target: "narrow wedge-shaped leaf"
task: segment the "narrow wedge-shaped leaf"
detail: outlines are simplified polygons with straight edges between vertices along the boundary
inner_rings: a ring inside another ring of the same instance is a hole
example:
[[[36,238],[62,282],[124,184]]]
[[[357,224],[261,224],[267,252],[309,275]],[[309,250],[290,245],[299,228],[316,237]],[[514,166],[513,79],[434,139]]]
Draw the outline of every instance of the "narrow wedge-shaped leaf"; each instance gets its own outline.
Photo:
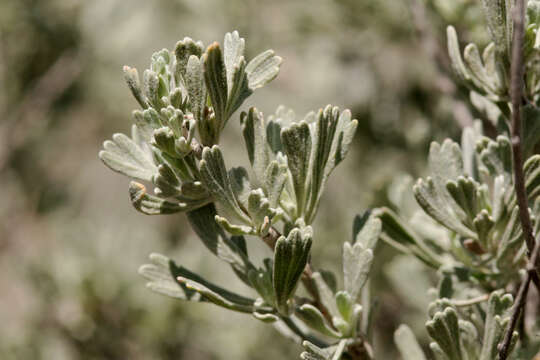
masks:
[[[193,55],[188,58],[185,76],[185,83],[190,101],[191,107],[191,111],[197,121],[202,121],[203,112],[206,105],[207,95],[204,80],[202,63],[197,56]]]
[[[278,208],[279,201],[287,179],[287,167],[285,164],[281,164],[274,160],[268,166],[265,172],[264,181],[264,187],[266,191],[268,197],[269,203],[272,208]]]
[[[189,289],[199,293],[210,302],[230,310],[247,313],[253,313],[255,300],[254,299],[250,299],[228,291],[215,285],[211,284],[207,282],[203,283],[196,281],[190,279],[182,276],[178,276],[177,279],[180,283],[184,284]]]
[[[239,64],[244,55],[245,41],[244,39],[240,37],[237,31],[233,31],[232,33],[226,33],[224,40],[224,49],[223,54],[227,77],[228,91],[230,94],[233,83],[233,78],[235,71],[236,66]]]
[[[187,287],[176,280],[177,276],[182,276],[197,279],[203,281],[200,277],[181,266],[176,265],[172,260],[163,255],[154,253],[150,255],[151,264],[142,265],[139,269],[139,274],[148,279],[147,287],[152,290],[161,294],[176,298],[183,300],[201,302],[208,301],[196,292],[187,288]]]
[[[249,80],[249,88],[254,90],[263,86],[274,79],[278,75],[280,66],[283,60],[279,56],[275,56],[273,50],[266,50],[266,51],[258,55],[249,62],[246,68],[246,72]]]
[[[410,328],[406,325],[400,325],[400,327],[395,331],[394,336],[394,342],[395,342],[403,360],[426,360],[426,357],[419,344],[415,336]]]
[[[367,280],[373,259],[373,253],[371,249],[365,249],[361,243],[356,243],[352,246],[349,242],[345,242],[343,246],[343,268],[345,289],[350,295],[354,302],[357,300],[361,290]]]
[[[353,229],[353,244],[358,243],[362,245],[366,249],[374,249],[380,236],[382,228],[382,223],[380,219],[374,214],[370,212],[366,212],[363,217],[355,216],[355,225]],[[362,217],[366,220],[361,221]]]
[[[485,330],[482,345],[482,350],[479,360],[497,359],[498,351],[498,344],[502,341],[506,328],[504,320],[508,321],[509,317],[508,311],[511,307],[513,302],[513,297],[509,294],[504,295],[503,291],[494,291],[489,297],[485,323]]]
[[[458,321],[458,317],[455,309],[448,307],[442,311],[435,313],[432,319],[426,323],[427,330],[431,338],[436,341],[436,342],[442,350],[448,357],[449,360],[462,360],[462,354]]]
[[[240,117],[243,135],[247,150],[249,159],[255,174],[257,180],[261,183],[265,180],[265,171],[269,165],[270,157],[270,151],[267,144],[266,127],[262,113],[255,108],[250,108],[248,112],[243,112]]]
[[[149,108],[145,98],[144,94],[143,94],[141,86],[137,69],[128,66],[124,66],[123,69],[124,73],[124,77],[127,84],[134,97],[143,109]]]
[[[451,213],[447,203],[440,195],[440,193],[437,189],[435,183],[431,177],[429,177],[425,180],[419,179],[413,188],[415,197],[419,205],[432,217],[447,228],[456,232],[465,237],[476,239],[477,235],[471,230],[461,223],[460,219],[457,218],[455,214]]]
[[[466,65],[469,70],[471,75],[471,79],[477,87],[484,89],[489,93],[494,93],[498,92],[498,89],[495,89],[493,85],[487,75],[486,71],[482,62],[478,48],[475,44],[470,44],[465,47],[464,52],[464,58]]]
[[[310,195],[307,213],[309,218],[313,216],[316,211],[326,177],[325,169],[328,162],[338,123],[339,109],[329,105],[323,110],[319,110],[313,133],[313,149],[311,161]]]
[[[448,51],[454,71],[461,81],[465,83],[471,82],[471,75],[466,68],[462,58],[457,36],[456,29],[452,26],[447,26],[447,33]]]
[[[127,176],[145,181],[151,181],[153,175],[157,174],[157,168],[152,159],[151,155],[145,151],[136,143],[126,135],[117,133],[113,135],[113,141],[108,140],[104,142],[104,149],[99,154],[100,159],[111,169]]]
[[[225,66],[221,49],[218,43],[216,42],[208,47],[203,57],[203,72],[206,86],[215,114],[217,121],[218,131],[221,131],[223,125],[226,121],[226,109],[228,98],[227,78]]]
[[[304,304],[296,310],[295,315],[299,317],[307,326],[321,333],[322,334],[330,337],[339,338],[342,336],[338,333],[329,326],[324,318],[323,314],[315,307],[309,304]]]
[[[176,66],[175,73],[176,81],[176,85],[178,86],[180,79],[185,77],[186,75],[187,66],[189,59],[192,55],[200,59],[203,51],[203,45],[201,41],[195,42],[190,37],[186,37],[182,40],[177,42],[175,48]]]
[[[280,312],[285,315],[289,313],[288,301],[294,294],[298,282],[307,263],[310,251],[312,240],[310,236],[306,233],[302,233],[299,229],[295,228],[289,232],[288,237],[282,236],[277,241],[275,247],[273,274],[273,281],[277,307]]]
[[[492,39],[496,46],[497,52],[503,56],[508,56],[510,45],[511,34],[509,30],[511,25],[507,23],[509,15],[508,13],[511,2],[503,0],[484,0],[482,1],[485,13],[488,29]]]
[[[224,121],[221,126],[224,127],[226,122],[233,113],[241,106],[245,99],[251,95],[253,91],[248,87],[248,79],[245,70],[246,64],[245,60],[242,56],[234,67],[230,84],[225,113],[226,113]]]
[[[161,104],[159,89],[160,91],[160,79],[157,73],[149,69],[146,69],[143,74],[143,84],[144,94],[146,98],[148,103],[154,108],[159,109],[162,107],[162,102]]]
[[[287,156],[288,166],[291,173],[295,192],[297,209],[297,216],[300,217],[303,213],[305,207],[307,188],[307,179],[312,143],[309,125],[304,121],[297,124],[293,124],[288,128],[281,130],[281,138],[284,150]]]
[[[200,168],[201,179],[204,185],[231,216],[247,225],[251,224],[249,217],[242,211],[234,194],[230,179],[226,169],[222,154],[218,146],[214,145],[212,148],[204,147],[202,155],[202,159],[199,164]]]
[[[129,195],[133,206],[139,211],[147,215],[172,214],[177,212],[190,211],[196,209],[205,205],[209,201],[203,200],[196,200],[188,202],[176,202],[170,201],[148,194],[144,185],[136,182],[131,182],[129,188]]]

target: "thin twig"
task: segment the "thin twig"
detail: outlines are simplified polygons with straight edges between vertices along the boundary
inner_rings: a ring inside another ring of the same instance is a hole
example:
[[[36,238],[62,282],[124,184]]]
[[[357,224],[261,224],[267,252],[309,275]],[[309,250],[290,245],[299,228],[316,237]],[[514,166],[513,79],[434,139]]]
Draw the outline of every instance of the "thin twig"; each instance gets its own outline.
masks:
[[[529,286],[534,274],[536,274],[536,269],[535,265],[539,257],[540,241],[536,241],[532,254],[527,266],[527,272],[525,280],[521,284],[512,309],[511,319],[503,341],[499,347],[499,360],[504,360],[507,358],[512,338],[513,333],[526,301]]]
[[[457,307],[464,307],[473,305],[487,301],[489,298],[489,294],[485,294],[478,297],[473,298],[464,300],[456,300],[452,301],[452,305],[456,306]]]
[[[535,242],[529,211],[523,169],[523,157],[521,143],[521,113],[523,78],[523,53],[524,19],[525,15],[524,0],[517,0],[515,3],[513,18],[514,25],[512,47],[511,78],[511,89],[510,87],[512,106],[512,150],[514,166],[514,183],[522,230],[529,253],[529,261],[527,267],[527,272],[526,279],[522,282],[512,309],[511,319],[503,340],[499,347],[499,359],[504,360],[507,358],[514,330],[525,303],[530,283],[532,279],[538,280],[535,268],[538,256],[539,242]]]

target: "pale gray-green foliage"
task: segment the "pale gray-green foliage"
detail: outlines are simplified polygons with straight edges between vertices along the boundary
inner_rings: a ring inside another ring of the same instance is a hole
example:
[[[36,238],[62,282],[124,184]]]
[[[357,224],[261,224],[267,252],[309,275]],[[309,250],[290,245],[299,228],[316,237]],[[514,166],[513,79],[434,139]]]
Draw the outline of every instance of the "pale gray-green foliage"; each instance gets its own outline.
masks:
[[[448,139],[441,143],[431,143],[428,160],[428,175],[417,180],[414,185],[411,177],[403,177],[395,181],[389,192],[389,197],[397,212],[388,208],[377,209],[377,214],[382,222],[382,239],[404,253],[413,255],[426,264],[437,269],[440,276],[438,288],[430,291],[440,299],[431,303],[429,311],[430,320],[425,324],[432,341],[430,348],[435,358],[447,360],[482,359],[497,359],[499,346],[509,323],[513,296],[504,293],[509,284],[520,281],[519,270],[525,266],[527,259],[514,188],[514,168],[509,130],[510,112],[511,107],[509,93],[510,51],[512,47],[512,1],[484,0],[483,5],[491,41],[481,56],[476,44],[466,46],[462,57],[455,29],[451,26],[447,29],[449,53],[456,76],[471,89],[471,102],[499,134],[492,139],[484,135],[480,121],[464,129],[460,145]],[[524,96],[529,102],[522,108],[523,132],[522,147],[526,157],[524,165],[525,185],[535,235],[539,228],[540,209],[539,188],[539,156],[533,155],[538,139],[538,66],[538,17],[540,6],[538,0],[527,1],[525,43],[524,50],[525,73]],[[402,326],[394,336],[403,358],[425,358],[409,328]],[[412,187],[414,199],[402,190]],[[516,344],[518,333],[513,332],[512,347]]]
[[[388,209],[379,209],[379,216],[383,222],[383,238],[406,252],[412,253],[434,268],[446,267],[463,269],[484,284],[495,279],[502,285],[516,276],[525,259],[526,246],[522,240],[517,206],[513,188],[511,146],[507,137],[501,135],[494,140],[482,136],[478,127],[464,129],[461,146],[449,140],[431,145],[428,162],[430,175],[419,179],[412,188],[419,207],[415,209],[409,204],[399,215]],[[540,214],[536,212],[538,208],[538,156],[534,155],[527,160],[524,166],[527,191],[534,221]]]
[[[508,323],[512,297],[501,290],[519,279],[518,270],[527,262],[513,186],[512,152],[506,122],[509,113],[508,78],[512,28],[509,18],[509,2],[485,0],[484,6],[492,42],[481,56],[476,45],[467,45],[462,59],[455,29],[448,27],[448,51],[458,77],[471,89],[471,100],[500,133],[495,139],[485,136],[479,122],[463,130],[461,145],[449,139],[430,145],[427,176],[419,179],[413,187],[410,177],[397,181],[388,195],[396,210],[382,208],[355,219],[353,241],[343,243],[343,288],[338,290],[334,274],[311,270],[310,249],[316,237],[312,228],[328,176],[346,156],[358,125],[349,112],[330,105],[297,121],[293,111],[280,106],[275,114],[266,117],[254,107],[239,115],[251,172],[241,167],[227,168],[226,151],[219,146],[220,136],[230,118],[253,91],[275,78],[282,60],[269,49],[248,62],[244,59],[245,41],[235,32],[226,34],[223,48],[216,42],[204,49],[202,43],[186,38],[177,44],[174,52],[165,50],[155,53],[141,85],[136,69],[124,68],[127,84],[142,110],[135,110],[132,137],[116,134],[99,156],[111,169],[153,185],[154,195],[148,194],[145,186],[132,181],[129,194],[134,207],[145,214],[166,214],[184,211],[201,241],[213,254],[230,265],[238,278],[252,290],[252,295],[242,295],[208,281],[161,255],[151,255],[152,264],[143,265],[140,270],[152,290],[187,301],[209,302],[227,309],[250,314],[259,321],[275,323],[276,329],[302,340],[306,351],[300,355],[305,360],[337,360],[353,349],[364,351],[362,357],[373,358],[371,346],[372,310],[368,280],[378,238],[438,270],[438,288],[430,290],[431,304],[426,329],[433,342],[429,345],[435,358],[450,360],[493,359]],[[523,165],[535,232],[540,226],[540,156],[532,155]],[[528,71],[539,54],[536,47],[538,4],[531,0],[528,9],[526,60]],[[409,328],[401,327],[394,336],[404,359],[426,358]],[[528,156],[538,141],[538,113],[533,103],[524,109],[525,151]],[[275,251],[259,266],[251,261],[244,236],[261,238]],[[527,72],[527,96],[531,102],[537,102],[540,80],[533,69]],[[301,278],[310,298],[295,294]]]
[[[498,351],[497,347],[503,336],[510,317],[509,310],[512,304],[512,296],[501,291],[495,291],[490,294],[487,304],[479,309],[468,310],[470,309],[461,310],[453,305],[450,300],[444,298],[434,301],[429,308],[430,320],[427,321],[426,326],[428,332],[433,341],[430,344],[430,348],[434,354],[436,359],[447,360],[489,360],[498,358]],[[425,359],[426,357],[420,347],[414,335],[407,326],[403,325],[394,334],[396,343],[404,360],[413,359]],[[512,346],[516,344],[518,334],[514,331]]]
[[[111,169],[154,186],[154,194],[149,194],[145,185],[132,181],[129,188],[130,199],[136,209],[148,215],[187,212],[189,222],[205,246],[219,259],[229,264],[240,280],[254,290],[255,296],[241,295],[208,281],[163,255],[151,254],[151,263],[140,267],[140,273],[148,279],[148,287],[156,292],[186,301],[209,302],[227,309],[249,314],[264,322],[278,322],[314,346],[322,346],[322,353],[329,353],[337,360],[358,337],[370,328],[369,305],[363,312],[361,292],[367,281],[373,258],[373,252],[381,230],[380,220],[367,214],[355,229],[355,242],[344,244],[343,256],[344,290],[336,292],[319,271],[306,276],[314,234],[310,225],[314,220],[328,176],[346,156],[357,126],[349,111],[329,105],[295,123],[293,112],[280,106],[275,115],[266,118],[253,107],[239,116],[253,175],[251,180],[246,169],[239,167],[227,168],[224,151],[217,145],[225,125],[250,94],[277,76],[281,60],[269,49],[247,63],[244,57],[245,41],[234,31],[225,35],[224,46],[214,43],[204,49],[202,43],[186,38],[178,42],[174,51],[162,50],[153,54],[150,68],[144,71],[142,85],[135,69],[124,67],[126,83],[142,109],[133,111],[134,124],[131,138],[121,134],[113,135],[113,141],[106,141],[100,157]],[[248,253],[245,235],[260,237],[274,248],[273,258],[264,259],[262,268],[253,264]],[[302,276],[312,290],[313,301],[320,301],[321,309],[295,295]],[[335,339],[328,345],[310,331]],[[328,309],[330,318],[322,315]]]

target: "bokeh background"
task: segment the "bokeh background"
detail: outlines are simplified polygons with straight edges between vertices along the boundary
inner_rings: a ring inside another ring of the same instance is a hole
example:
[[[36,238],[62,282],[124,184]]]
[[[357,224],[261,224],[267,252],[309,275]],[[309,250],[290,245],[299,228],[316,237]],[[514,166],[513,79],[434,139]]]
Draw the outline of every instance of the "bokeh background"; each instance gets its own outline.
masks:
[[[108,170],[96,156],[103,142],[115,132],[129,132],[131,110],[137,107],[122,79],[122,64],[145,69],[153,51],[171,47],[186,35],[208,43],[222,40],[226,31],[238,30],[245,39],[248,58],[270,47],[284,59],[279,77],[249,99],[244,108],[254,104],[267,115],[282,103],[301,115],[330,103],[351,109],[360,124],[351,154],[330,179],[315,226],[314,265],[339,270],[341,243],[350,238],[353,217],[371,207],[388,203],[387,188],[403,172],[415,176],[423,172],[429,141],[459,136],[459,129],[472,121],[476,115],[469,110],[467,92],[454,84],[446,55],[445,26],[454,23],[463,39],[486,43],[479,1],[469,0],[271,0],[169,0],[0,0],[0,359],[196,359],[296,359],[301,347],[279,336],[272,326],[204,304],[186,304],[147,291],[137,269],[151,252],[162,252],[218,283],[232,279],[229,267],[216,261],[198,241],[182,215],[150,217],[137,213],[128,202],[127,179]],[[425,342],[426,289],[434,284],[435,276],[414,260],[405,259],[382,247],[378,250],[372,285],[377,304],[375,348],[381,359],[397,358],[392,341],[392,333],[400,322],[408,322]],[[246,163],[236,114],[227,129],[224,148],[229,166]]]

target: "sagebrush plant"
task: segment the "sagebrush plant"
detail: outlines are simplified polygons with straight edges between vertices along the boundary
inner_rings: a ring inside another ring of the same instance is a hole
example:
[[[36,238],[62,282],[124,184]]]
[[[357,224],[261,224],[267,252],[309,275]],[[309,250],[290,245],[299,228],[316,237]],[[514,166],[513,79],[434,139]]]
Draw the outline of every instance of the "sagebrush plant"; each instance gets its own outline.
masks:
[[[146,184],[131,182],[128,193],[136,210],[149,215],[185,212],[192,227],[205,246],[219,259],[229,263],[239,280],[254,290],[251,295],[242,295],[207,280],[163,255],[150,254],[151,263],[139,268],[153,291],[183,300],[213,303],[226,309],[250,314],[257,320],[276,324],[275,328],[304,345],[303,359],[376,359],[377,351],[372,344],[372,301],[367,284],[378,239],[434,268],[440,280],[429,309],[426,329],[432,341],[429,346],[436,360],[529,358],[539,350],[540,342],[526,335],[536,330],[525,326],[524,304],[530,281],[540,286],[536,269],[538,250],[534,237],[540,228],[540,155],[536,155],[540,126],[540,32],[540,1],[483,0],[491,42],[480,55],[477,45],[469,44],[462,55],[454,27],[448,27],[448,51],[458,79],[471,90],[471,102],[484,117],[462,131],[461,145],[449,139],[431,145],[428,161],[429,174],[414,183],[410,176],[397,177],[389,192],[390,206],[371,210],[355,219],[353,240],[343,242],[343,281],[336,281],[336,276],[311,264],[310,249],[317,236],[312,229],[328,177],[347,154],[358,124],[349,111],[329,105],[298,120],[293,111],[280,106],[274,114],[266,117],[254,107],[235,116],[248,95],[277,77],[282,59],[269,49],[249,61],[244,58],[245,42],[236,31],[225,35],[223,46],[214,43],[207,47],[188,38],[178,42],[173,52],[165,49],[155,53],[141,83],[136,68],[124,67],[126,83],[142,109],[134,111],[131,137],[116,133],[111,141],[106,141],[99,157],[112,169]],[[238,117],[251,169],[225,166],[226,153],[218,144],[229,119]],[[395,333],[396,346],[404,359],[414,360],[427,358],[410,328],[403,324]],[[255,264],[247,251],[246,242],[258,238],[270,246],[273,256]],[[300,282],[306,291],[296,294]]]

